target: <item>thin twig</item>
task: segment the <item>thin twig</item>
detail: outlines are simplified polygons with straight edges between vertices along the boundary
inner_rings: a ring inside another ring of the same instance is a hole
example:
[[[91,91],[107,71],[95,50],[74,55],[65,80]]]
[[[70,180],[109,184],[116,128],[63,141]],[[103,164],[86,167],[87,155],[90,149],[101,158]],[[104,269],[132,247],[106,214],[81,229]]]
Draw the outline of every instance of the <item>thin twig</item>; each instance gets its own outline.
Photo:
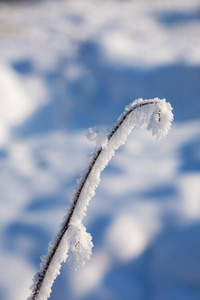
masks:
[[[92,170],[102,151],[102,147],[100,147],[97,151],[84,177],[83,178],[74,198],[74,202],[73,203],[67,219],[63,225],[58,235],[50,254],[49,253],[48,258],[45,263],[42,270],[39,272],[36,285],[34,290],[31,296],[30,300],[36,300],[41,288],[46,275],[53,258],[61,242],[64,235],[68,229],[70,222],[74,212],[82,191],[87,180]],[[151,102],[147,102],[138,104],[134,106],[129,110],[125,112],[122,118],[119,123],[117,123],[113,129],[108,135],[108,142],[112,138],[119,128],[130,114],[135,110],[144,106],[158,103],[155,101]],[[159,110],[158,116],[160,122],[160,112]]]

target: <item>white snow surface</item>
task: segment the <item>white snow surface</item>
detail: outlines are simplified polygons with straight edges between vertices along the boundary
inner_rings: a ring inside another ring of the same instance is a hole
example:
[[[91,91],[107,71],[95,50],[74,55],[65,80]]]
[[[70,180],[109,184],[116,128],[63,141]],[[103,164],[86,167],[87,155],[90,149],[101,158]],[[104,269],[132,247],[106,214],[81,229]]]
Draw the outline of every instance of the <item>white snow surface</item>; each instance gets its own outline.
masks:
[[[159,15],[163,13],[182,14],[186,17],[194,12],[198,15],[199,7],[199,0],[179,0],[163,2],[156,0],[149,1],[145,0],[138,1],[134,0],[128,2],[111,0],[104,2],[97,0],[77,0],[75,4],[73,0],[59,0],[59,5],[54,0],[49,0],[34,4],[34,2],[17,5],[8,5],[1,3],[0,10],[1,26],[0,30],[2,38],[0,43],[1,47],[1,51],[5,58],[27,58],[31,57],[37,60],[38,68],[46,67],[51,65],[52,69],[56,62],[58,55],[74,58],[78,51],[80,41],[92,40],[102,45],[102,48],[105,54],[103,59],[113,63],[138,66],[149,67],[183,61],[189,64],[194,65],[200,64],[200,55],[198,50],[200,46],[199,33],[199,23],[195,18],[195,21],[188,24],[183,22],[177,25],[174,31],[172,26],[167,27],[159,22]],[[67,73],[69,77],[77,76],[81,69],[72,65],[71,72]]]
[[[89,205],[84,225],[92,235],[94,244],[93,255],[84,267],[75,272],[67,264],[63,265],[61,274],[54,284],[51,296],[52,300],[67,298],[75,300],[103,299],[108,300],[136,299],[141,300],[199,300],[200,256],[199,238],[200,234],[200,152],[199,89],[200,43],[199,0],[172,0],[166,1],[154,0],[110,1],[90,0],[0,1],[0,196],[0,233],[1,237],[0,256],[0,298],[4,300],[26,299],[30,294],[30,287],[33,276],[38,270],[41,256],[46,253],[49,242],[57,233],[66,208],[70,203],[70,191],[74,189],[81,172],[87,165],[87,156],[94,147],[85,137],[86,128],[95,126],[105,128],[113,124],[126,103],[137,98],[166,98],[174,108],[175,120],[172,129],[164,140],[158,141],[146,131],[135,128],[125,145],[119,149],[102,175],[102,179],[96,195]],[[93,131],[93,140],[97,146],[105,142],[105,130],[100,135]],[[87,249],[92,247],[90,236],[86,234],[81,247]],[[67,255],[74,261],[77,253],[73,251]],[[82,261],[89,260],[88,252]]]

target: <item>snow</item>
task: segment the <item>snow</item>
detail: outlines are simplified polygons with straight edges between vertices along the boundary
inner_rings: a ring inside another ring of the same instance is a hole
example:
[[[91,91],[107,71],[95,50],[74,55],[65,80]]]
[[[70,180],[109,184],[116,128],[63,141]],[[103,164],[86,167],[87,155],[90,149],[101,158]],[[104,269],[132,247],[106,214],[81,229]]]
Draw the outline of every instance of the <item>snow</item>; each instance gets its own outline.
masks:
[[[22,123],[32,114],[33,114],[36,109],[43,104],[42,98],[37,99],[34,95],[30,95],[24,87],[22,79],[12,70],[4,63],[0,61],[0,92],[1,96],[0,101],[1,110],[0,115],[0,144],[4,144],[9,139],[10,131],[9,133],[11,127],[18,126]],[[38,83],[37,85],[37,80],[32,80],[32,84],[29,79],[29,87],[31,88],[33,84],[37,88],[37,92],[43,94],[42,89]]]
[[[113,222],[110,227],[106,237],[109,249],[114,249],[111,254],[116,258],[121,261],[128,261],[132,259],[137,257],[140,253],[144,251],[148,244],[150,243],[152,236],[154,236],[156,232],[156,229],[160,227],[158,226],[153,219],[151,225],[146,228],[146,225],[141,223],[136,216],[133,220],[132,214],[125,213],[120,216],[115,220]],[[119,243],[119,236],[121,237]]]
[[[87,157],[94,147],[85,137],[86,130],[91,127],[104,128],[111,127],[126,104],[134,99],[165,98],[173,105],[175,118],[172,129],[162,141],[156,141],[149,132],[135,128],[124,146],[119,149],[102,175],[101,182],[94,198],[89,205],[84,225],[92,235],[94,244],[92,257],[84,267],[75,271],[66,264],[62,266],[61,272],[54,284],[50,300],[67,298],[77,300],[101,299],[178,300],[195,300],[200,298],[198,279],[199,273],[199,184],[200,180],[199,155],[200,124],[199,119],[200,29],[198,0],[144,1],[108,1],[88,0],[80,1],[43,1],[0,1],[0,101],[1,105],[0,138],[0,195],[1,227],[0,266],[2,271],[0,277],[0,298],[7,300],[26,299],[30,294],[29,287],[40,263],[40,257],[46,253],[49,242],[56,234],[69,202],[70,191],[76,187],[76,180],[87,165]],[[123,235],[116,236],[121,226],[127,229]],[[121,238],[126,247],[121,247]]]

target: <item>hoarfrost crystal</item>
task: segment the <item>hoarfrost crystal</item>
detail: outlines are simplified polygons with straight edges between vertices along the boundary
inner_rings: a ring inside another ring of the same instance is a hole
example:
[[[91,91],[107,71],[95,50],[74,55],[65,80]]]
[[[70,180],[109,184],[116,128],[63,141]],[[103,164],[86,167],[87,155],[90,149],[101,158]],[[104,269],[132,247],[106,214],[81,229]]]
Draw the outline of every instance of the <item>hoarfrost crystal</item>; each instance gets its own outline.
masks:
[[[67,232],[68,236],[69,249],[68,250],[68,259],[69,264],[77,270],[80,267],[84,266],[85,264],[90,258],[92,254],[92,246],[93,248],[92,238],[90,234],[86,232],[86,228],[80,223],[81,224],[74,225],[70,225]]]

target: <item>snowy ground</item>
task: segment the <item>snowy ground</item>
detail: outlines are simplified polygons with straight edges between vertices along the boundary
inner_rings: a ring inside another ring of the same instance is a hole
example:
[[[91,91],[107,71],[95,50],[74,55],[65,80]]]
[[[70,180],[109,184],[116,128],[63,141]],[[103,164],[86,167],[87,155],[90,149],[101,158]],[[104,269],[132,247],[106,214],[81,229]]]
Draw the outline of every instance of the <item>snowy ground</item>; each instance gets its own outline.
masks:
[[[111,127],[126,105],[136,98],[166,98],[174,108],[175,121],[169,135],[163,140],[158,142],[149,133],[138,129],[133,131],[126,145],[120,149],[102,175],[102,181],[83,221],[92,235],[94,244],[92,259],[84,268],[76,272],[64,264],[53,288],[51,299],[90,300],[96,299],[113,300],[196,300],[200,298],[200,95],[200,2],[191,0],[151,1],[140,0],[130,1],[67,0],[45,1],[0,2],[0,213],[1,242],[0,253],[0,299],[7,300],[27,299],[33,276],[39,267],[40,256],[46,253],[49,242],[57,232],[68,204],[69,193],[76,187],[76,180],[87,164],[88,156],[95,146],[85,138],[86,128],[94,126]]]

